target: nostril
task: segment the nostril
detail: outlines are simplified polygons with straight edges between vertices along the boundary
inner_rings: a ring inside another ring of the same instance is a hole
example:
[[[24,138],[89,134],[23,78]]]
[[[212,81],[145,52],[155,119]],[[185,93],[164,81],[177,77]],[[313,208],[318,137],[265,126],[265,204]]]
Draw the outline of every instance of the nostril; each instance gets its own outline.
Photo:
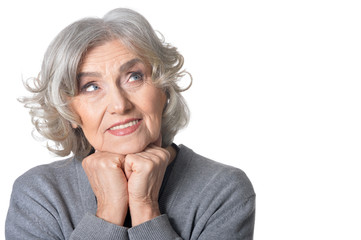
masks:
[[[131,109],[133,105],[129,99],[126,94],[122,94],[122,92],[118,91],[112,91],[112,92],[109,97],[109,103],[106,111],[112,114],[122,114],[126,113]]]

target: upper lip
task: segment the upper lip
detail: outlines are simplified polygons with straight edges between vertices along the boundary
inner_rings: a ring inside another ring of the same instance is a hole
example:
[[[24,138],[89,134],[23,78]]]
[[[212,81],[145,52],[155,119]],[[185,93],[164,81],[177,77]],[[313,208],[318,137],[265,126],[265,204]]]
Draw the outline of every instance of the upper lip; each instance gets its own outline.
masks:
[[[129,118],[131,119],[127,119],[123,121],[118,122],[110,126],[107,130],[108,130],[116,126],[117,126],[129,123],[130,122],[137,120],[139,121],[142,119],[138,118]]]

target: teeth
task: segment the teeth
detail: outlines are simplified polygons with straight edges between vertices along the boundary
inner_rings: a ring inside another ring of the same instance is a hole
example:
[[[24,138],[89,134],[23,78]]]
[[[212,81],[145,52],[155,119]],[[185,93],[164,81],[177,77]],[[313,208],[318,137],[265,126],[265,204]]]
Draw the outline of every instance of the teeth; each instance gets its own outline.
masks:
[[[122,125],[118,125],[114,127],[110,128],[110,130],[114,130],[123,129],[137,124],[138,122],[138,120],[133,120],[135,121],[132,121]]]

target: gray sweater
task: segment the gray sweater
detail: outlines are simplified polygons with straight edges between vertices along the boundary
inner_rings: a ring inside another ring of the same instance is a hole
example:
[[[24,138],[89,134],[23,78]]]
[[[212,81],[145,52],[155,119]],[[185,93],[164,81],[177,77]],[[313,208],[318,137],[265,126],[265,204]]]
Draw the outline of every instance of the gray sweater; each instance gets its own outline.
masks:
[[[253,239],[255,212],[255,194],[247,176],[239,169],[221,164],[205,158],[195,153],[187,147],[181,145],[175,160],[168,166],[159,197],[159,204],[162,215],[149,221],[134,227],[125,227],[112,224],[96,217],[95,213],[97,208],[96,199],[80,161],[74,158],[36,167],[27,172],[15,181],[6,222],[6,239],[10,240],[15,239],[27,240],[36,239],[81,239],[85,240],[146,239],[156,240],[183,239],[204,239],[208,240],[239,239]]]

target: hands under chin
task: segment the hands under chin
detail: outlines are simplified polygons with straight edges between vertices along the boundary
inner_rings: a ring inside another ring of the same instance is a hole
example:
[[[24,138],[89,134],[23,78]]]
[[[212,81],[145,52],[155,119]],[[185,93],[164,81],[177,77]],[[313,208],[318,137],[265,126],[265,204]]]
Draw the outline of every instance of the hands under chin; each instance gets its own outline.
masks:
[[[125,155],[121,155],[112,153],[98,151],[84,159],[82,165],[87,175],[93,191],[97,198],[97,216],[109,222],[119,225],[123,225],[129,207],[132,220],[132,227],[152,219],[160,215],[158,203],[158,195],[168,163],[170,158],[170,154],[167,150],[152,144],[151,143],[143,152]]]

